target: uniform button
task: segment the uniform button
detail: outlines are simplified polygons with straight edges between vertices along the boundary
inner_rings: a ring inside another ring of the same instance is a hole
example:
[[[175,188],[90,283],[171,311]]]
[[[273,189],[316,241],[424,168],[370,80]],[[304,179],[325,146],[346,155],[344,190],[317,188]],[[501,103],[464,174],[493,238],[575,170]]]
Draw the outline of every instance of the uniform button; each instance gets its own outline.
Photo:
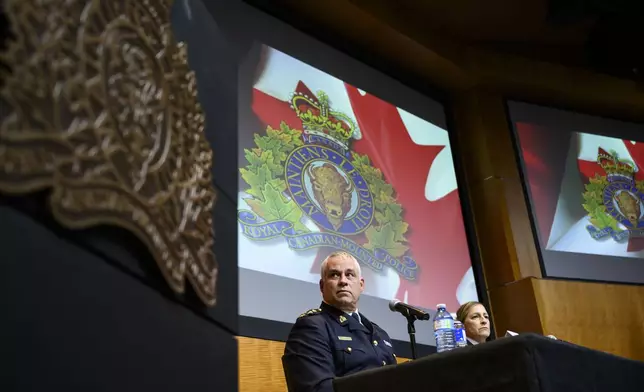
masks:
[[[353,348],[349,347],[347,348],[347,352],[351,353],[352,349]]]
[[[384,366],[386,365],[386,361],[383,360],[382,363],[383,367]]]
[[[378,343],[375,339],[373,342],[374,347],[375,346],[379,345],[378,344]]]

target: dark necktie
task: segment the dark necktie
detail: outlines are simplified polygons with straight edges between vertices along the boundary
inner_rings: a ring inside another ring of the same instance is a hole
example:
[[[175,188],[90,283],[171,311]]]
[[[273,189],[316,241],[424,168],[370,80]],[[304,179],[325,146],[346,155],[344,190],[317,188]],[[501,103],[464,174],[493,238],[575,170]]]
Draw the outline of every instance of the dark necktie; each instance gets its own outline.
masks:
[[[361,325],[361,319],[358,313],[359,312],[353,312],[351,316],[353,318],[359,322]]]

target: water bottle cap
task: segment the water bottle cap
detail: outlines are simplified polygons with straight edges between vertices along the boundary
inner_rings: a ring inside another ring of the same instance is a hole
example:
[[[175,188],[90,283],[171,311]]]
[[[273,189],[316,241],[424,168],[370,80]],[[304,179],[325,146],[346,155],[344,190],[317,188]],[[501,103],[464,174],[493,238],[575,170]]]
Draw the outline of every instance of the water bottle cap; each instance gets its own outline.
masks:
[[[446,304],[437,304],[437,308],[446,308]]]

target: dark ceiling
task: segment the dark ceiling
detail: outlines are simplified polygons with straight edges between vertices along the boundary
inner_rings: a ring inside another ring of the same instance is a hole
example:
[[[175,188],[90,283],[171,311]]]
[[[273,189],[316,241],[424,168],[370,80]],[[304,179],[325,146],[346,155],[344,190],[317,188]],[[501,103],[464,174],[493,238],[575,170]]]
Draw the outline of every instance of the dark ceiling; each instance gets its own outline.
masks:
[[[622,78],[644,80],[644,51],[641,47],[644,42],[644,0],[343,0],[333,2],[336,12],[343,12],[341,4],[357,7],[422,45],[435,49],[438,41],[444,40],[529,58],[576,67],[581,67]],[[299,8],[306,7],[309,0],[290,1],[276,0],[245,0],[262,7],[268,12],[279,14],[280,3],[300,3]],[[0,23],[4,37],[8,23]]]
[[[640,48],[644,35],[644,0],[421,0],[346,0],[422,44],[431,44],[433,37],[439,37],[467,44],[539,60],[586,68],[624,78],[639,78],[644,71],[644,52]]]

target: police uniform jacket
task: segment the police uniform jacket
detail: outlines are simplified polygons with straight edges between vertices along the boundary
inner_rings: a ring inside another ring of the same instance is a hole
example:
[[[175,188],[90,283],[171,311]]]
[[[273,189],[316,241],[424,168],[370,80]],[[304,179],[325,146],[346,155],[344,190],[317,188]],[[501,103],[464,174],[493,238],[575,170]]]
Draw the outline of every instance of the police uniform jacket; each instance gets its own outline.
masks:
[[[309,310],[298,318],[289,335],[282,360],[289,392],[333,392],[332,382],[333,378],[351,374],[364,370],[397,363],[390,337],[383,329],[360,314],[361,322],[345,313],[323,302],[320,308]]]
[[[476,345],[469,339],[471,338],[466,338],[467,344],[469,346],[471,346]],[[486,338],[486,342],[491,340],[491,338],[490,336],[487,340]],[[481,344],[480,342],[479,344]]]

